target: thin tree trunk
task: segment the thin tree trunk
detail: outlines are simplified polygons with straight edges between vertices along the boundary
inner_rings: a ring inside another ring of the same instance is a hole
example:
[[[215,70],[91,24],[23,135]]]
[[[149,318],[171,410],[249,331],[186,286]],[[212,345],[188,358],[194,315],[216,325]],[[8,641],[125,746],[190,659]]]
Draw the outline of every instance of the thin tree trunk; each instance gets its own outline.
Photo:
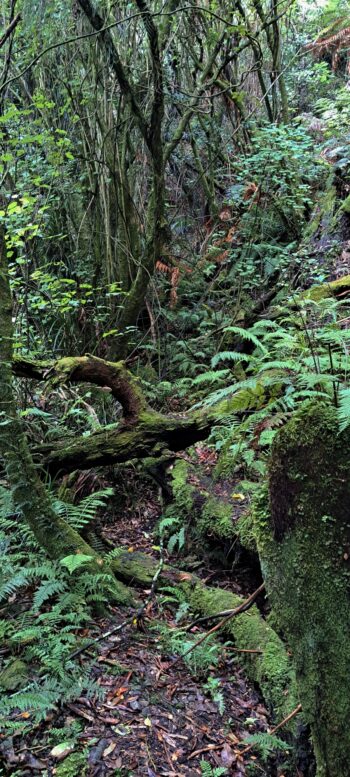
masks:
[[[10,486],[16,511],[21,515],[32,531],[38,543],[51,558],[58,559],[76,553],[91,556],[91,562],[88,567],[91,571],[101,573],[104,562],[98,555],[68,523],[55,513],[44,485],[39,476],[30,453],[25,435],[17,413],[12,384],[13,335],[12,314],[12,305],[6,251],[5,235],[1,230],[0,235],[0,377],[0,457],[3,461]],[[132,597],[128,589],[115,581],[111,575],[111,585],[114,597],[124,602],[130,602]]]

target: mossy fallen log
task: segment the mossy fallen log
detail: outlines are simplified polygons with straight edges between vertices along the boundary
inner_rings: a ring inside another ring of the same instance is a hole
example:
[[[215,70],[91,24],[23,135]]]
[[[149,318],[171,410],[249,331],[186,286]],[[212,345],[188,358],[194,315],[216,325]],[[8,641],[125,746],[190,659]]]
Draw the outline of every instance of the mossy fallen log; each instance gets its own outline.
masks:
[[[298,702],[294,672],[284,644],[278,635],[261,616],[257,607],[253,605],[249,611],[242,613],[228,621],[223,629],[225,636],[234,642],[236,648],[243,650],[261,650],[261,653],[248,654],[242,653],[242,661],[251,680],[259,685],[266,702],[278,720],[283,719],[295,708]],[[207,586],[196,576],[165,565],[161,573],[160,582],[178,586],[183,589],[192,610],[202,615],[214,615],[223,610],[234,609],[242,604],[243,600],[238,596],[228,591]],[[139,552],[125,552],[112,562],[113,572],[125,582],[129,581],[134,585],[150,585],[157,569],[157,562],[151,557]],[[295,721],[290,722],[290,730],[295,733]]]
[[[339,434],[336,409],[319,403],[300,410],[275,438],[270,469],[270,493],[262,496],[255,510],[255,527],[267,590],[279,625],[292,652],[305,722],[310,724],[317,764],[317,777],[348,777],[350,758],[350,730],[347,722],[350,717],[350,622],[349,618],[350,550],[350,439],[348,431]]]
[[[43,444],[32,452],[37,462],[50,472],[51,476],[93,467],[118,464],[135,459],[160,458],[169,450],[175,452],[182,450],[203,439],[207,438],[215,421],[221,412],[221,406],[201,411],[194,411],[177,415],[164,415],[149,407],[140,387],[138,379],[128,370],[123,362],[108,362],[88,354],[82,357],[67,357],[54,362],[37,362],[29,358],[15,357],[12,361],[12,372],[18,376],[49,382],[53,385],[68,383],[89,382],[102,387],[107,387],[122,409],[123,418],[119,424],[111,424],[93,433],[88,437],[71,438],[67,437],[56,443]]]
[[[162,457],[165,451],[169,450],[174,452],[185,449],[196,442],[208,436],[214,422],[213,415],[198,412],[194,412],[185,416],[166,416],[151,410],[140,411],[136,424],[131,425],[124,423],[103,428],[87,437],[81,437],[77,439],[66,438],[58,444],[45,444],[33,450],[34,457],[52,476],[99,466],[109,466],[136,459],[153,458]]]
[[[107,387],[122,407],[124,418],[130,422],[138,417],[139,412],[148,406],[138,380],[126,367],[124,361],[114,362],[109,362],[88,353],[83,356],[65,357],[55,361],[38,361],[22,356],[15,356],[12,361],[12,371],[19,377],[24,377],[36,380],[49,381],[53,386],[68,383],[74,383],[89,382],[102,387]]]
[[[346,275],[338,279],[331,281],[327,281],[321,284],[312,286],[308,289],[300,294],[298,298],[305,300],[311,300],[315,302],[331,297],[342,297],[348,293],[350,294],[350,275]]]

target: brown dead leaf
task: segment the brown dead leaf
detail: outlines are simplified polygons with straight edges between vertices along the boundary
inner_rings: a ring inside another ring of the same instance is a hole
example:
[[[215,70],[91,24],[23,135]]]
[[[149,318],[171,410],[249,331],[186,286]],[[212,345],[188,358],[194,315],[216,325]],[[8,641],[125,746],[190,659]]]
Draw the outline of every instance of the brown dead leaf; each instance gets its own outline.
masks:
[[[117,743],[115,742],[111,742],[108,746],[103,752],[103,757],[105,758],[109,756],[115,749],[117,745]]]

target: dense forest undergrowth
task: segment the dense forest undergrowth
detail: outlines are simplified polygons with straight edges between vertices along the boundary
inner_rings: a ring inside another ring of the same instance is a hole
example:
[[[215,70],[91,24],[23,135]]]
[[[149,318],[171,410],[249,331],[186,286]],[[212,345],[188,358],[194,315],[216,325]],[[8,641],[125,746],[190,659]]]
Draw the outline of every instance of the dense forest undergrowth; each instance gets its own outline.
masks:
[[[5,0],[1,11],[0,68],[0,775],[109,776],[348,777],[350,753],[349,619],[350,499],[349,461],[350,225],[350,12],[347,0],[318,3],[250,0],[182,6],[176,0],[120,2]]]

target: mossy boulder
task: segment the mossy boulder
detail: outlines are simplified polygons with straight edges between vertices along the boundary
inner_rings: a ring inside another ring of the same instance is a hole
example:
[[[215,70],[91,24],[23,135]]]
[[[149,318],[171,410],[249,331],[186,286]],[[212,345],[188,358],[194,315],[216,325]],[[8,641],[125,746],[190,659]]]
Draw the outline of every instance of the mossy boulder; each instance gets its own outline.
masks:
[[[13,659],[0,673],[0,688],[7,691],[16,689],[26,684],[28,680],[28,670],[26,665],[21,659]]]

